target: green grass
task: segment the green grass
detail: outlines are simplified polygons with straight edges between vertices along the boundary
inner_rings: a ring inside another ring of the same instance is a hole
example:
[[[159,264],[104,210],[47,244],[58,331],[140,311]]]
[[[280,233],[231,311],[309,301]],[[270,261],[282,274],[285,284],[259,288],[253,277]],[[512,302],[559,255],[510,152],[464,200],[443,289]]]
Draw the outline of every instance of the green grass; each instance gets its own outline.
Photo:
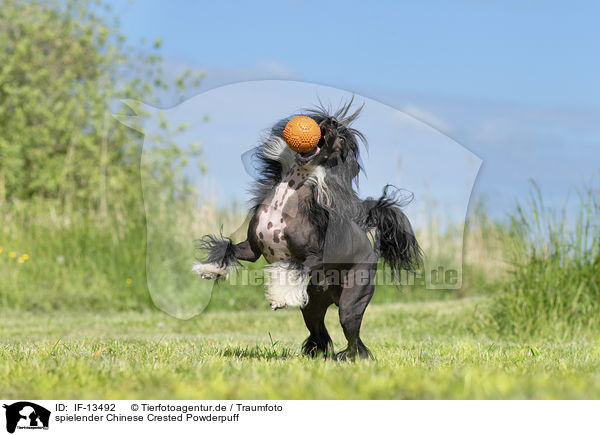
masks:
[[[307,359],[299,354],[299,346],[306,334],[299,312],[295,310],[277,311],[209,312],[187,321],[178,320],[158,312],[82,313],[6,313],[0,320],[0,398],[170,398],[371,399],[412,399],[583,398],[600,398],[600,341],[558,343],[493,341],[473,331],[471,321],[482,299],[452,301],[376,305],[370,306],[365,317],[363,337],[377,358],[373,361],[339,362]],[[345,346],[334,311],[328,313],[327,322],[337,350]]]
[[[502,337],[510,336],[515,338],[542,337],[565,340],[599,334],[600,328],[600,191],[587,189],[580,193],[576,218],[567,219],[565,210],[553,210],[545,207],[539,189],[534,185],[535,191],[529,203],[524,207],[519,206],[511,218],[511,225],[504,229],[502,241],[505,255],[511,264],[510,275],[499,282],[499,291],[489,306],[490,310],[486,325],[490,331],[494,330]]]

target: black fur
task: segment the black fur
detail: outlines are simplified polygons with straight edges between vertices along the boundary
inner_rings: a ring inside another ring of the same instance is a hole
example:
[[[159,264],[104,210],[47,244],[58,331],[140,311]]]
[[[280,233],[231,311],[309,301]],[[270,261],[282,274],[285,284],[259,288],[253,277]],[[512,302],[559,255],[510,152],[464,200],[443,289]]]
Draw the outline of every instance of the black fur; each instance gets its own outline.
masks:
[[[349,346],[335,356],[339,358],[371,357],[371,353],[359,337],[363,314],[373,294],[378,260],[381,256],[397,277],[400,270],[417,268],[421,261],[421,251],[409,221],[401,208],[408,203],[401,199],[398,190],[393,192],[390,185],[386,186],[380,198],[361,200],[355,191],[360,171],[360,143],[366,144],[365,136],[349,125],[358,117],[362,107],[351,113],[352,100],[334,112],[321,106],[301,113],[313,118],[321,128],[321,139],[313,152],[303,154],[295,153],[288,148],[283,140],[283,129],[291,117],[281,120],[271,130],[270,135],[254,151],[254,160],[259,176],[252,187],[251,218],[248,228],[247,241],[234,245],[229,238],[208,236],[201,239],[199,246],[207,255],[207,260],[225,268],[237,264],[240,260],[255,261],[262,255],[275,261],[273,250],[267,251],[261,225],[261,216],[270,218],[269,211],[277,210],[278,204],[273,198],[278,185],[284,181],[283,189],[293,190],[298,203],[297,211],[291,213],[286,204],[280,203],[282,229],[280,236],[285,241],[289,265],[297,265],[301,272],[312,275],[307,290],[308,302],[301,310],[310,335],[302,346],[304,354],[331,356],[332,343],[324,323],[325,312],[332,303],[338,305],[341,324]],[[306,171],[311,176],[293,185],[289,183],[294,171]],[[371,243],[367,234],[375,232],[375,247]]]
[[[386,185],[380,198],[376,199],[368,198],[363,203],[365,210],[365,228],[376,229],[375,248],[381,255],[386,263],[391,269],[394,277],[398,277],[401,269],[412,271],[422,263],[422,253],[409,220],[400,208],[412,201],[412,196],[407,199],[401,199],[399,189],[392,193],[388,192],[394,186]]]
[[[221,233],[220,237],[213,235],[206,235],[197,241],[196,242],[196,248],[207,254],[203,261],[209,263],[215,263],[221,267],[226,267],[240,265],[235,253],[235,246],[230,238],[224,237]]]

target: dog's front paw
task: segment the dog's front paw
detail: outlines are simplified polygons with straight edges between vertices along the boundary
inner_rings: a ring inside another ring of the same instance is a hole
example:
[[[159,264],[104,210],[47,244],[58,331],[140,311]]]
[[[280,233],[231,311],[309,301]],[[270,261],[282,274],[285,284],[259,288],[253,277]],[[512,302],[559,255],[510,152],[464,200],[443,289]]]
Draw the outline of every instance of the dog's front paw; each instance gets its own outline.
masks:
[[[202,263],[196,262],[191,270],[204,279],[216,280],[222,278],[228,278],[228,268],[220,266],[216,263]]]
[[[204,273],[199,275],[202,277],[200,278],[212,280],[216,280],[217,278],[221,277],[220,275],[213,273]]]

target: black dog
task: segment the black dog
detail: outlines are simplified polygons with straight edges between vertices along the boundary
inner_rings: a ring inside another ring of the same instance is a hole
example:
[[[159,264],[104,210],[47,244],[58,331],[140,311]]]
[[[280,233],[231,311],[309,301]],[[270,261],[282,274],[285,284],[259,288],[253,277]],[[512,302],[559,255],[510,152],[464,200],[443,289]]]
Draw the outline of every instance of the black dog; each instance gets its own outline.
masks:
[[[271,133],[255,151],[261,177],[255,182],[253,204],[246,241],[234,245],[231,239],[209,235],[200,240],[199,248],[208,253],[204,263],[196,263],[193,270],[204,278],[218,279],[227,275],[227,271],[241,260],[255,262],[262,254],[270,264],[267,268],[266,296],[274,309],[290,306],[300,306],[310,335],[303,344],[303,353],[314,356],[321,351],[326,357],[332,353],[332,342],[324,323],[327,308],[333,303],[339,306],[339,318],[349,346],[334,356],[340,359],[372,356],[359,337],[360,328],[364,312],[374,292],[374,282],[378,260],[381,256],[397,278],[400,269],[412,269],[421,263],[421,251],[397,194],[390,192],[390,185],[386,186],[380,198],[360,200],[351,183],[357,183],[360,170],[359,157],[359,140],[366,144],[365,136],[349,126],[358,116],[362,107],[350,115],[351,101],[333,114],[321,107],[303,114],[312,117],[320,126],[322,135],[317,147],[309,153],[294,153],[283,140],[283,130],[290,118],[282,120],[271,129]],[[369,232],[374,230],[374,244],[369,240]]]

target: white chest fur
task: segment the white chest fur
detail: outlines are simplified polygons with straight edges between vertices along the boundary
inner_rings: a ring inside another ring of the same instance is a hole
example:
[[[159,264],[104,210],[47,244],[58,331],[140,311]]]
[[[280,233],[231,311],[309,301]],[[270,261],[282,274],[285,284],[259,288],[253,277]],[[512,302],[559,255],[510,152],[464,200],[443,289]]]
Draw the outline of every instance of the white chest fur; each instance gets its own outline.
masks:
[[[288,171],[282,180],[277,186],[274,192],[259,209],[258,214],[258,222],[256,230],[257,237],[264,257],[270,263],[283,260],[289,260],[291,255],[285,239],[286,219],[295,216],[298,211],[298,198],[297,189],[310,177],[311,173],[309,169],[292,166]]]

